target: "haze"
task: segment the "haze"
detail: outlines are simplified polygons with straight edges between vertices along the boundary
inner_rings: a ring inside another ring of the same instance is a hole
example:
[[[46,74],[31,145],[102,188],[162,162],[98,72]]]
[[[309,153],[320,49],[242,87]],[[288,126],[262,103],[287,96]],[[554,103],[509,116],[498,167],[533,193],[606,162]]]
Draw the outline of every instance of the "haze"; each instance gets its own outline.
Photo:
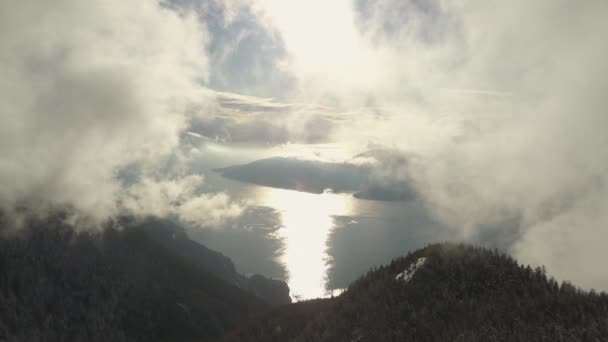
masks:
[[[604,93],[608,86],[607,2],[599,0],[576,2],[561,0],[513,1],[281,0],[212,0],[128,1],[110,0],[0,1],[0,207],[16,217],[64,207],[72,208],[72,219],[94,230],[100,223],[120,215],[171,217],[209,237],[232,228],[264,205],[282,212],[286,250],[279,259],[291,274],[297,267],[313,269],[302,277],[324,278],[329,271],[326,249],[354,248],[327,244],[328,236],[358,236],[380,249],[396,237],[423,235],[419,243],[445,240],[474,241],[501,248],[527,264],[543,265],[559,279],[571,280],[587,288],[608,290],[608,274],[598,262],[608,257],[604,243],[608,238],[608,102]],[[370,183],[383,189],[407,186],[416,196],[410,200],[369,204],[374,210],[348,211],[364,202],[345,195],[280,192],[249,197],[213,177],[210,170],[277,156],[366,167]],[[355,235],[356,230],[334,229],[352,224],[343,217],[401,211],[408,215],[391,217],[390,229]],[[391,151],[388,157],[372,157],[353,158],[368,151]],[[303,284],[303,296],[316,296],[319,289]],[[299,241],[315,250],[299,251],[290,247]],[[384,255],[373,257],[373,263],[385,262]]]

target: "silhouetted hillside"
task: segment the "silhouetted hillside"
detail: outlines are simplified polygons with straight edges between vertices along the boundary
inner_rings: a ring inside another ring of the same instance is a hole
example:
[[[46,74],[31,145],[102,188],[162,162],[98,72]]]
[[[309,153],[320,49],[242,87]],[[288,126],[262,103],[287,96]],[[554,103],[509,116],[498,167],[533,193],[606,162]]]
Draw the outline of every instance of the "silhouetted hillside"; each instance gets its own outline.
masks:
[[[210,272],[228,283],[255,294],[266,302],[272,305],[278,305],[291,303],[290,292],[289,288],[285,282],[268,278],[258,274],[247,277],[242,275],[237,272],[232,260],[220,253],[209,249],[202,245],[194,241],[190,240],[183,227],[171,221],[151,218],[142,222],[135,223],[132,228],[141,229],[145,230],[150,237],[161,244],[169,250],[202,269]]]
[[[256,296],[226,281],[176,253],[143,228],[134,227],[122,230],[107,228],[104,233],[77,233],[59,216],[50,219],[30,220],[24,228],[12,233],[7,231],[6,222],[1,224],[3,236],[0,240],[0,341],[202,341],[215,340],[244,320],[266,310],[269,306]],[[199,256],[205,258],[219,253],[207,250],[211,254]],[[222,259],[212,259],[212,264]]]
[[[0,229],[0,341],[215,341],[223,338],[227,341],[596,341],[608,341],[608,295],[583,291],[568,283],[559,284],[546,276],[544,270],[520,266],[514,259],[494,251],[462,245],[443,244],[433,245],[409,254],[370,272],[356,281],[339,297],[285,305],[268,312],[269,305],[244,288],[256,288],[265,297],[276,295],[273,281],[257,276],[248,278],[238,275],[229,259],[189,240],[178,227],[167,221],[122,222],[108,228],[102,233],[75,232],[61,215],[43,220],[29,219],[20,230],[10,232],[2,221]]]
[[[370,272],[352,284],[346,292],[334,299],[293,304],[276,310],[243,326],[226,340],[231,341],[608,341],[608,295],[582,291],[567,283],[560,284],[545,275],[543,269],[520,266],[511,258],[495,251],[461,245],[441,244],[431,246],[417,251]]]

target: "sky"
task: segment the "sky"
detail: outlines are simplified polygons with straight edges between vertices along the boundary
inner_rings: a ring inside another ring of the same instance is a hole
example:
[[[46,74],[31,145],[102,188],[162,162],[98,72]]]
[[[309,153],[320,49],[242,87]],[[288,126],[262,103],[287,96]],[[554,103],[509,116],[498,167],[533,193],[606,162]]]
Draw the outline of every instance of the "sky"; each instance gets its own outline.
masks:
[[[174,0],[0,1],[0,206],[6,211],[71,207],[77,219],[93,225],[120,214],[174,216],[195,226],[218,227],[227,219],[241,215],[244,205],[222,193],[200,193],[206,179],[188,166],[199,151],[189,141],[198,139],[249,144],[326,143],[337,144],[347,157],[375,148],[397,149],[414,161],[398,167],[376,167],[374,176],[388,183],[405,181],[413,185],[429,211],[467,241],[498,232],[509,237],[508,250],[522,262],[544,264],[557,278],[574,279],[582,286],[608,289],[608,275],[601,264],[608,256],[603,242],[608,241],[608,128],[607,69],[608,2],[598,0],[479,1],[363,0]]]

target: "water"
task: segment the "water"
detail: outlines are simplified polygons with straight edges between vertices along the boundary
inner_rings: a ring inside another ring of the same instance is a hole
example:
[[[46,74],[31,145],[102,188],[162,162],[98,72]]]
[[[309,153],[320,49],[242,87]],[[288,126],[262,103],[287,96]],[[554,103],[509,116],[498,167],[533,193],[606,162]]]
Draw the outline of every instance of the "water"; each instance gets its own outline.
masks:
[[[215,165],[207,160],[201,161],[201,165],[206,165],[205,173],[208,190],[227,192],[233,199],[248,203],[248,209],[243,217],[227,223],[222,229],[190,231],[192,238],[231,257],[241,273],[258,273],[287,281],[293,300],[326,297],[345,287],[371,267],[387,263],[393,258],[432,242],[450,239],[449,233],[427,215],[423,206],[415,201],[405,202],[388,202],[359,200],[347,194],[315,194],[264,187],[229,180],[207,170],[210,168],[245,162],[218,158]],[[244,153],[252,160],[260,156]]]

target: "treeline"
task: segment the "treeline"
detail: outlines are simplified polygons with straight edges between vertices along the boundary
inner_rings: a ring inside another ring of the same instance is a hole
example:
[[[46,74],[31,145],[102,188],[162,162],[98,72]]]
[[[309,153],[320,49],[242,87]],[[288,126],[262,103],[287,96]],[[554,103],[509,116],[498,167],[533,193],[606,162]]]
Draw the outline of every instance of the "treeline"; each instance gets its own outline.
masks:
[[[78,232],[59,214],[50,218],[26,220],[18,231],[0,218],[0,341],[216,341],[223,338],[227,341],[558,341],[608,341],[608,295],[592,291],[584,291],[567,282],[559,283],[546,275],[544,269],[520,265],[512,258],[494,250],[454,244],[436,244],[414,252],[371,271],[356,281],[341,296],[281,306],[273,310],[258,296],[266,294],[272,300],[283,301],[286,294],[284,286],[274,281],[258,277],[246,279],[236,273],[231,262],[220,254],[193,243],[181,232],[156,221],[114,223],[99,232]],[[408,281],[396,276],[424,257],[425,261]]]
[[[608,341],[608,295],[592,291],[584,291],[566,282],[560,283],[546,275],[544,269],[518,265],[514,259],[496,251],[463,245],[436,244],[397,259],[385,266],[373,270],[355,282],[339,297],[325,301],[293,304],[247,324],[225,340],[230,341],[590,341]],[[408,283],[395,276],[422,257],[428,258]]]
[[[102,232],[92,233],[75,231],[61,215],[43,219],[30,219],[18,231],[11,231],[6,221],[0,224],[0,341],[214,341],[246,319],[266,310],[269,306],[257,297],[225,281],[173,252],[141,228],[117,229],[110,227]]]

